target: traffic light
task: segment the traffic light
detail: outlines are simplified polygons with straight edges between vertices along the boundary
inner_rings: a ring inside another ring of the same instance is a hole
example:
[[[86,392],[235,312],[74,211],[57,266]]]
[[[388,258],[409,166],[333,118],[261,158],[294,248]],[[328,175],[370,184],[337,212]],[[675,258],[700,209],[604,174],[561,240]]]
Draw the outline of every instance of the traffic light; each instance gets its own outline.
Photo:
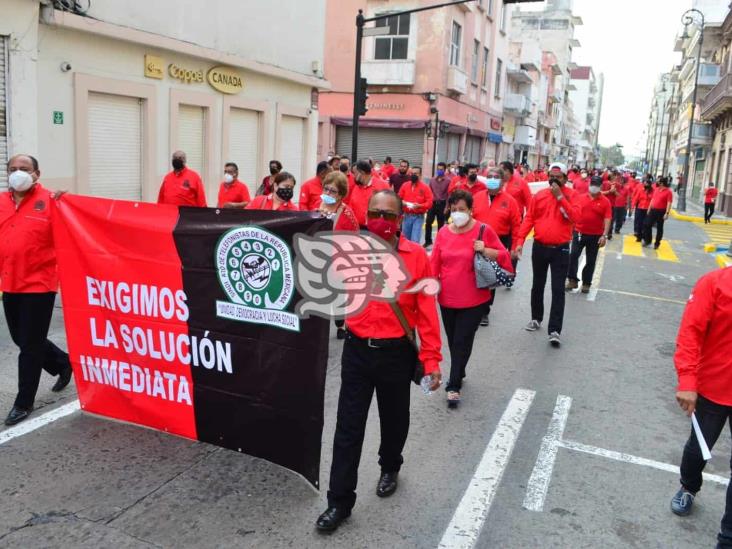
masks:
[[[366,103],[368,98],[367,88],[368,84],[366,78],[361,78],[358,93],[359,104],[358,105],[358,112],[360,116],[365,116],[368,110]]]

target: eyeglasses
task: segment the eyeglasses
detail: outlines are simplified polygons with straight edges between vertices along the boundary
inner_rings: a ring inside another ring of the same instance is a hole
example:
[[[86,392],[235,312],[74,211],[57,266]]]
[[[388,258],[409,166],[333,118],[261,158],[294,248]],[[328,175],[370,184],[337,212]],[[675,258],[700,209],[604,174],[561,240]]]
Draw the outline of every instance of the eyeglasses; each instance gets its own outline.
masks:
[[[395,221],[399,219],[399,214],[391,211],[381,210],[373,210],[369,209],[367,212],[367,219],[375,219],[382,218],[387,221]]]
[[[329,195],[339,196],[339,192],[337,188],[331,187],[323,187],[323,192]]]

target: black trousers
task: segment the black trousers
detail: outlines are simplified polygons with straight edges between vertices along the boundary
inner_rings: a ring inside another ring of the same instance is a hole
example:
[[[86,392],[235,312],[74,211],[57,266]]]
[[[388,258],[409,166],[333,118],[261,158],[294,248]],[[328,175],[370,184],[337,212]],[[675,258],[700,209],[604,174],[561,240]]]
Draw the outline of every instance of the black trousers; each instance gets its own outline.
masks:
[[[566,243],[556,247],[545,246],[535,241],[532,250],[532,258],[533,280],[531,294],[531,305],[532,319],[542,322],[544,315],[544,293],[548,272],[551,267],[551,283],[552,297],[548,328],[549,333],[556,332],[561,333],[562,329],[565,303],[565,291],[564,286],[568,271],[570,252],[570,244]]]
[[[625,205],[620,207],[613,207],[613,221],[615,232],[619,232],[621,230],[626,218],[627,212]],[[612,223],[611,225],[611,231],[612,229]]]
[[[586,250],[586,263],[582,273],[582,280],[583,284],[590,285],[593,277],[597,258],[599,251],[599,240],[602,235],[594,235],[580,234],[574,231],[570,255],[570,259],[567,278],[571,280],[578,281],[578,263],[583,249]]]
[[[715,203],[713,202],[711,203],[705,203],[704,206],[704,219],[706,223],[710,222],[712,216],[713,216],[715,208]]]
[[[491,289],[491,297],[489,301],[484,305],[484,315],[487,316],[490,314],[491,308],[494,303],[496,295],[496,289]],[[510,234],[506,235],[499,235],[499,239],[507,250],[510,252],[512,243],[512,238]],[[512,263],[515,273],[518,260],[516,258],[512,258]]]
[[[350,509],[355,505],[358,471],[369,408],[375,391],[378,405],[381,431],[381,444],[379,450],[379,463],[383,472],[398,472],[403,462],[402,453],[408,434],[410,418],[410,392],[416,357],[414,348],[405,338],[389,347],[379,348],[370,347],[367,340],[357,338],[349,333],[344,343],[342,358],[341,382],[328,495],[328,505]]]
[[[446,387],[446,391],[460,391],[462,384],[462,380],[466,375],[466,367],[471,355],[476,331],[479,326],[481,318],[485,310],[485,304],[467,308],[451,308],[440,306],[441,314],[448,341],[451,365],[449,381]]]
[[[696,407],[696,416],[705,440],[711,450],[728,422],[732,433],[732,406],[726,406],[714,403],[699,394]],[[702,472],[706,464],[702,457],[701,450],[693,428],[692,427],[690,436],[685,445],[680,469],[681,475],[681,484],[688,490],[694,493],[698,492],[702,485]],[[719,547],[732,548],[732,482],[727,486],[725,512],[721,522],[721,530],[718,536]],[[732,470],[732,456],[729,463]]]
[[[646,216],[644,223],[644,243],[650,244],[652,240],[652,232],[654,225],[656,228],[656,238],[655,243],[659,245],[662,240],[663,236],[665,209],[651,209]]]
[[[55,377],[70,367],[68,355],[47,339],[56,293],[4,293],[2,300],[5,315],[11,337],[20,350],[18,361],[18,392],[15,402],[15,406],[29,410],[33,405],[39,384],[42,369]]]
[[[434,201],[432,207],[427,212],[425,224],[425,245],[432,244],[432,225],[436,218],[438,231],[444,226],[446,217],[445,213],[446,201],[442,200],[443,201]]]
[[[642,238],[644,233],[644,224],[647,214],[647,209],[643,208],[636,207],[635,211],[634,226],[634,233],[637,238]]]

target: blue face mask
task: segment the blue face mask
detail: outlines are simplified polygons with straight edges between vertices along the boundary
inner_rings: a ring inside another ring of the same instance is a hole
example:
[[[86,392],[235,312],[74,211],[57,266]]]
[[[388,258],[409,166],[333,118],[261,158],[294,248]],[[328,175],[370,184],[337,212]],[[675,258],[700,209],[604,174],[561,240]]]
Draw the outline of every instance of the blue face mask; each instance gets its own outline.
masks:
[[[490,190],[497,190],[500,188],[501,184],[501,180],[497,178],[488,178],[487,181],[487,188]]]
[[[328,194],[323,193],[325,194],[321,194],[321,198],[322,202],[326,205],[333,205],[337,202],[336,198]]]
[[[445,170],[437,170],[436,173],[437,177],[441,177],[445,175]]]

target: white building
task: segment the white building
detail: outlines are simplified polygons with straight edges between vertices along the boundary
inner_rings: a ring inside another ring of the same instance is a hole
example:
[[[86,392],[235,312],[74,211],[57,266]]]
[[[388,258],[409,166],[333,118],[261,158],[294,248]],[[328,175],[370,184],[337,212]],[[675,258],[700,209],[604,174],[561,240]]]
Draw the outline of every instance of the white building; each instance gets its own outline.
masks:
[[[592,66],[580,66],[571,71],[571,79],[572,89],[569,93],[570,100],[573,104],[574,116],[576,124],[576,164],[592,166],[599,159],[596,150],[602,99],[602,79],[596,79]]]
[[[317,154],[317,89],[328,88],[321,74],[325,25],[325,0],[249,2],[185,2],[162,0],[146,3],[92,0],[88,14],[56,10],[51,0],[3,0],[0,21],[0,63],[5,62],[5,71],[0,70],[0,163],[4,170],[6,156],[22,152],[36,155],[40,161],[45,185],[84,194],[130,199],[155,200],[162,176],[169,170],[171,151],[186,150],[190,167],[202,173],[210,205],[214,203],[224,161],[238,162],[241,177],[253,191],[267,170],[269,158],[278,158],[299,181],[313,173]],[[308,40],[290,39],[301,34],[307,28]]]

